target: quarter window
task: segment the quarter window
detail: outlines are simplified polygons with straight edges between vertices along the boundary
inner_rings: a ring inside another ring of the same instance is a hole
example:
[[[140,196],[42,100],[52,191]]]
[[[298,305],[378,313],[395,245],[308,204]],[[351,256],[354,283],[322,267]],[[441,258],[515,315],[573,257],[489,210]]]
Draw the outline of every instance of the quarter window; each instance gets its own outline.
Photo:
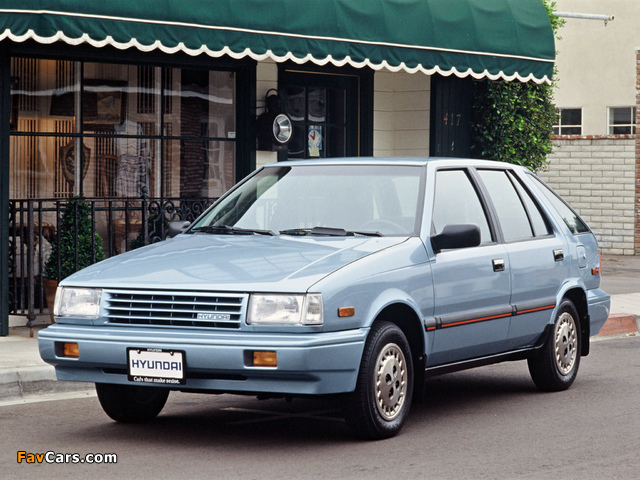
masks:
[[[540,187],[540,189],[545,196],[550,202],[563,219],[568,228],[575,234],[586,233],[590,231],[588,227],[572,209],[552,190],[537,177],[534,174],[530,177],[534,179]]]
[[[432,220],[432,234],[440,234],[445,226],[457,224],[475,224],[481,229],[481,243],[491,242],[492,238],[485,212],[477,193],[465,170],[442,170],[437,172],[436,179],[434,206]]]

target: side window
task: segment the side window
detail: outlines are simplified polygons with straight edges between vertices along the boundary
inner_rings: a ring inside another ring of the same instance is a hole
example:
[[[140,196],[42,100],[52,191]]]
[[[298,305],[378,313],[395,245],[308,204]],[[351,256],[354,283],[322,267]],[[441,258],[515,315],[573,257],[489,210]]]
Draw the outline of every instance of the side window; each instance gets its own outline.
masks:
[[[506,171],[500,170],[479,170],[478,172],[488,191],[497,213],[504,237],[506,242],[531,238],[534,236],[530,221],[523,203],[514,186],[508,177]]]
[[[477,193],[465,170],[441,170],[436,173],[436,183],[432,224],[433,234],[440,234],[445,226],[456,224],[475,224],[481,229],[481,243],[491,242],[492,239],[486,215]]]
[[[586,233],[590,231],[586,225],[570,207],[553,191],[537,177],[534,174],[529,176],[534,179],[542,192],[561,216],[563,220],[572,233],[575,234]]]
[[[524,202],[526,208],[536,237],[540,236],[551,235],[552,231],[549,224],[536,201],[532,197],[529,191],[526,190],[518,179],[514,175],[510,173],[510,177],[515,185],[520,197]]]

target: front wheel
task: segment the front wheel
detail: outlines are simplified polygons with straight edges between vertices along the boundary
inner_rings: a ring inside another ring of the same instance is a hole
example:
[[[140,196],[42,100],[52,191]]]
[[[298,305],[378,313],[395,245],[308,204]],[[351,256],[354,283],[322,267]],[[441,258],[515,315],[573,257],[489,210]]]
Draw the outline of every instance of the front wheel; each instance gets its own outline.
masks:
[[[413,367],[410,347],[403,332],[394,324],[389,322],[377,322],[373,326],[366,342],[355,391],[346,397],[345,408],[345,421],[357,435],[370,439],[379,439],[391,437],[399,432],[408,415],[411,403],[413,388]]]
[[[169,393],[169,389],[157,387],[129,385],[105,384],[96,383],[96,389],[98,398],[103,409],[108,416],[114,420],[123,423],[142,423],[153,419],[161,412],[167,400]]]
[[[541,350],[528,359],[528,365],[531,376],[538,389],[545,391],[559,391],[568,389],[576,378],[579,366],[581,354],[581,339],[580,320],[574,305],[570,300],[565,300],[560,304],[552,331]]]

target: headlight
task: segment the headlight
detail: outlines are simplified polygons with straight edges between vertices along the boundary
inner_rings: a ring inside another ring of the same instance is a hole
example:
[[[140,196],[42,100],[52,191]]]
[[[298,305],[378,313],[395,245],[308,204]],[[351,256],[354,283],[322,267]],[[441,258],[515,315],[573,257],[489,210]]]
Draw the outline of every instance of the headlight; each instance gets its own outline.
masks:
[[[251,325],[261,324],[262,325],[321,325],[323,322],[323,303],[321,294],[292,295],[280,294],[254,294],[250,297],[247,319],[247,323]]]
[[[88,288],[62,287],[58,287],[56,294],[54,309],[54,315],[64,317],[98,318],[99,313],[100,302],[101,296],[101,290]]]

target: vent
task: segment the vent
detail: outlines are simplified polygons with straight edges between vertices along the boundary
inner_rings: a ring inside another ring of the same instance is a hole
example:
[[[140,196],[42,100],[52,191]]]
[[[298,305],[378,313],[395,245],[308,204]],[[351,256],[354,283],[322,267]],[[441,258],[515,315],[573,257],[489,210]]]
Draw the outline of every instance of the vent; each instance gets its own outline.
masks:
[[[142,325],[148,325],[170,327],[184,327],[238,329],[245,312],[247,300],[247,295],[236,295],[201,292],[183,292],[177,293],[152,291],[116,291],[104,290],[103,294],[106,300],[105,307],[108,323],[112,324],[137,326]]]

